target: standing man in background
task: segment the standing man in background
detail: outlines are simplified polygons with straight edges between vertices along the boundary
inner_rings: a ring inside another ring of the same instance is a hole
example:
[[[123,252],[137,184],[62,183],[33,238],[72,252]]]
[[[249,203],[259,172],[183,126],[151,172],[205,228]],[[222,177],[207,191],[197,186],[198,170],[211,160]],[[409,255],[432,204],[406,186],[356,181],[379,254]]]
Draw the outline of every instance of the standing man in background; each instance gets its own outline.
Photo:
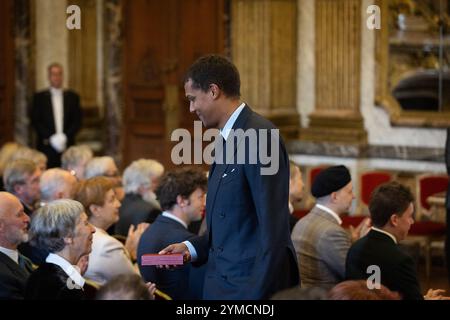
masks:
[[[31,122],[37,133],[37,149],[44,153],[48,158],[48,168],[57,167],[61,167],[61,154],[69,147],[74,144],[76,135],[81,127],[82,114],[80,104],[80,98],[78,94],[70,90],[63,90],[63,69],[61,65],[57,63],[52,63],[48,68],[48,77],[50,85],[49,89],[36,93],[33,98],[31,113]]]

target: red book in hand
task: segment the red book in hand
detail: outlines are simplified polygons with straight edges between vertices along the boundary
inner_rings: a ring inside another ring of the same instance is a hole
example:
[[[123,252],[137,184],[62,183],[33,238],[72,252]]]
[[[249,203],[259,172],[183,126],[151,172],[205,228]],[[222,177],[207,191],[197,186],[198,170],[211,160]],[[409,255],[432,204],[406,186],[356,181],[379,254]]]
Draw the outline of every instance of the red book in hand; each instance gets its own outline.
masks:
[[[179,253],[175,254],[166,254],[162,255],[158,254],[145,254],[141,256],[141,265],[144,266],[165,265],[183,265],[183,254]]]

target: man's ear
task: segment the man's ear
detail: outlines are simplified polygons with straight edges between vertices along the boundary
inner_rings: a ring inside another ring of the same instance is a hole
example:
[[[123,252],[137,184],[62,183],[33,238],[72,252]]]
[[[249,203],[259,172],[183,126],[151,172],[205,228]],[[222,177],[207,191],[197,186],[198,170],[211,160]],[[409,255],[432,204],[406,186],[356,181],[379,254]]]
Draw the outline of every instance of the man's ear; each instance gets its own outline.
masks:
[[[176,199],[177,205],[180,207],[184,207],[186,204],[186,199],[184,198],[180,195],[178,195]]]
[[[24,186],[20,184],[17,184],[13,186],[14,193],[18,195],[21,195],[23,191]]]
[[[215,84],[211,84],[210,87],[211,94],[214,99],[217,99],[219,97],[220,93],[220,88]]]
[[[331,202],[336,202],[338,196],[338,192],[336,190],[334,193],[333,191],[330,195],[330,198]]]
[[[397,214],[392,214],[389,219],[390,223],[395,227],[398,225],[398,221],[399,217]]]
[[[89,207],[89,209],[92,214],[92,215],[97,216],[98,216],[98,211],[99,213],[100,206],[93,204],[92,203]]]
[[[64,238],[64,243],[67,245],[69,245],[73,243],[73,238],[71,237],[64,237],[63,240]]]

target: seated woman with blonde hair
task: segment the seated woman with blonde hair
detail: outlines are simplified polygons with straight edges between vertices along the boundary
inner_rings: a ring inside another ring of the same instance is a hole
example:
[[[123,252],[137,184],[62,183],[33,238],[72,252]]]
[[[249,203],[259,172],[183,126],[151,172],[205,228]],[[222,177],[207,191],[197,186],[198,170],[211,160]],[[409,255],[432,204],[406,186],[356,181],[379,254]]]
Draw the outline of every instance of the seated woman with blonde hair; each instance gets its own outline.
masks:
[[[83,204],[90,223],[95,227],[96,231],[94,235],[91,254],[89,256],[89,262],[85,277],[94,281],[102,285],[115,276],[122,274],[139,274],[138,270],[132,261],[136,261],[136,251],[137,245],[142,234],[149,225],[145,223],[138,225],[136,229],[131,225],[125,245],[118,240],[108,234],[106,231],[109,227],[118,221],[120,202],[117,198],[114,189],[114,181],[106,177],[98,176],[80,182],[75,199]]]

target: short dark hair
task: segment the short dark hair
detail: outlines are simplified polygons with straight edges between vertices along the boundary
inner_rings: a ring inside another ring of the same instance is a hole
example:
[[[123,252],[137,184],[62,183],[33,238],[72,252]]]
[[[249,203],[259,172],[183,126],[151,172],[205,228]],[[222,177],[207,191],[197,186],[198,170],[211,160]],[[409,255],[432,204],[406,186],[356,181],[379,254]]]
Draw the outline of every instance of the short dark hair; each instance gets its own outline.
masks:
[[[178,195],[182,196],[184,198],[188,198],[197,188],[201,188],[202,190],[206,190],[207,180],[206,175],[202,170],[191,167],[187,167],[166,173],[162,178],[156,191],[157,199],[158,199],[163,210],[170,210],[177,203],[176,199]]]
[[[192,81],[192,86],[197,89],[201,89],[202,91],[207,92],[211,84],[216,84],[224,93],[227,97],[236,98],[240,98],[240,79],[239,72],[234,64],[226,57],[218,55],[208,55],[200,58],[191,65],[185,77],[184,82]]]
[[[389,220],[393,214],[402,215],[406,210],[410,204],[414,201],[414,197],[409,188],[406,187],[397,182],[390,182],[381,185],[375,189],[371,196],[369,204],[369,208],[372,224],[376,227],[383,227]]]
[[[151,300],[150,294],[147,287],[142,279],[139,275],[135,274],[122,274],[117,276],[116,276],[109,281],[99,289],[96,295],[96,300]]]

